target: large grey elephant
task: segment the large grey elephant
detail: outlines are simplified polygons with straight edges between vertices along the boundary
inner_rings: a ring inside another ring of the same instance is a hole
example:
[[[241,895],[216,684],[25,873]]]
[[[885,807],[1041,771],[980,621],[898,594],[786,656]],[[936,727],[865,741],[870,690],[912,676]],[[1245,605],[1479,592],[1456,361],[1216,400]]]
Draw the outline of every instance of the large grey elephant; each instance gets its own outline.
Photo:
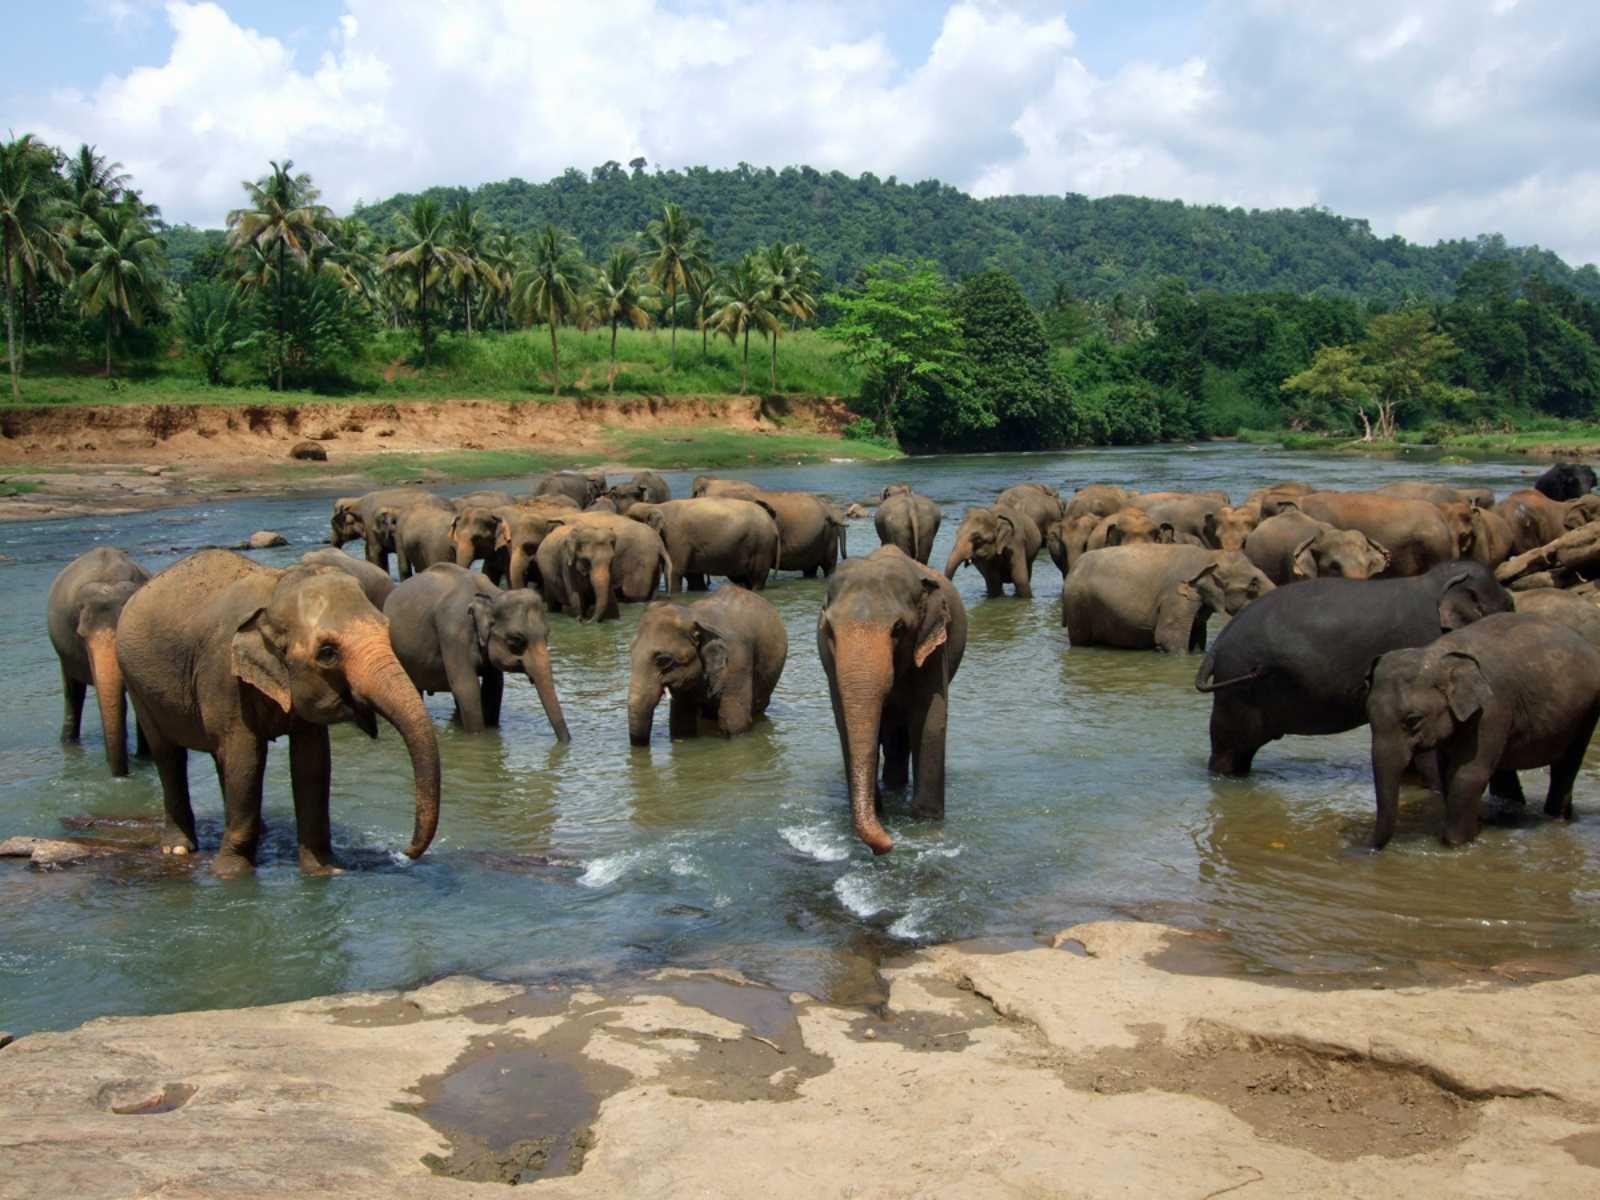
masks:
[[[1006,488],[996,499],[994,507],[1008,506],[1026,514],[1040,533],[1052,523],[1065,515],[1065,506],[1058,491],[1049,485],[1035,482],[1025,482]]]
[[[1457,543],[1438,507],[1426,501],[1367,493],[1319,492],[1300,497],[1295,504],[1305,515],[1343,529],[1358,530],[1386,549],[1390,558],[1389,575],[1406,577],[1420,575],[1457,557]]]
[[[720,575],[750,589],[760,591],[781,557],[779,525],[772,509],[760,501],[718,497],[701,497],[654,504],[638,503],[631,506],[626,518],[651,526],[661,537],[670,560],[669,595],[682,590],[686,576],[696,587],[704,587],[707,575]]]
[[[729,584],[688,606],[658,600],[645,610],[630,648],[631,675],[628,702],[629,739],[634,746],[649,744],[654,715],[664,691],[670,692],[669,727],[673,739],[697,736],[701,717],[715,719],[724,737],[748,732],[755,718],[765,713],[786,661],[788,644],[784,623],[771,602],[744,588]]]
[[[944,576],[951,580],[962,565],[970,562],[984,577],[988,597],[1003,596],[1005,583],[1011,583],[1015,598],[1031,598],[1031,573],[1033,562],[1043,542],[1039,528],[1025,512],[1008,504],[998,503],[993,508],[971,507],[964,514],[945,566]]]
[[[881,824],[878,771],[881,748],[884,789],[901,789],[914,774],[912,813],[922,819],[943,819],[945,807],[945,753],[948,719],[948,689],[965,653],[968,620],[958,592],[947,580],[893,546],[883,546],[867,557],[847,561],[831,577],[818,623],[818,649],[826,676],[847,777],[853,826],[858,837],[877,855],[890,851],[894,843]]]
[[[1088,548],[1088,541],[1105,518],[1088,511],[1080,511],[1077,515],[1069,516],[1051,524],[1044,532],[1045,545],[1052,560],[1065,578],[1071,566]]]
[[[1263,521],[1246,537],[1243,550],[1246,556],[1278,586],[1313,578],[1340,577],[1351,579],[1368,579],[1382,574],[1388,567],[1389,557],[1385,549],[1360,531],[1339,529],[1324,522],[1316,521],[1291,508]]]
[[[1130,506],[1137,493],[1119,486],[1104,484],[1092,484],[1078,489],[1072,497],[1065,502],[1061,519],[1070,520],[1084,516],[1092,516],[1097,520]]]
[[[150,573],[122,549],[101,545],[76,558],[54,578],[46,599],[47,632],[59,660],[64,694],[64,715],[60,738],[65,742],[78,742],[87,688],[94,687],[100,712],[108,766],[113,777],[128,775],[125,716],[126,704],[122,673],[116,657],[116,632],[119,618],[128,600],[151,578]]]
[[[660,536],[647,525],[613,513],[587,512],[561,519],[540,545],[536,556],[546,604],[554,611],[564,611],[582,622],[618,619],[618,601],[641,602],[652,599],[661,583],[669,577],[673,567]]]
[[[366,560],[388,572],[389,568],[388,555],[396,551],[393,539],[395,522],[399,511],[415,501],[433,499],[430,493],[417,488],[401,487],[374,491],[361,496],[340,498],[335,501],[331,523],[330,544],[338,548],[358,538],[364,541]]]
[[[662,476],[652,470],[638,471],[626,482],[612,485],[608,493],[616,507],[617,512],[625,514],[631,505],[638,502],[659,503],[672,499],[670,486]]]
[[[497,559],[510,544],[510,528],[495,508],[475,504],[458,508],[445,500],[437,503],[415,502],[399,515],[395,538],[400,578],[404,579],[437,563],[446,562],[465,567],[481,559],[485,564],[485,573],[497,582],[501,569]]]
[[[436,736],[420,697],[392,650],[386,618],[373,607],[354,578],[336,568],[300,566],[278,571],[226,550],[202,550],[169,567],[138,591],[124,608],[117,634],[118,661],[161,778],[166,819],[161,839],[163,853],[186,854],[198,848],[188,784],[188,753],[195,749],[213,755],[224,803],[224,834],[212,869],[223,876],[252,869],[261,829],[261,804],[268,743],[287,734],[300,861],[306,871],[334,869],[328,810],[332,767],[327,726],[350,720],[374,736],[379,715],[398,730],[409,752],[414,780],[415,823],[407,855],[420,858],[435,835],[439,815],[440,771]]]
[[[1150,544],[1112,547],[1086,552],[1070,569],[1063,586],[1063,621],[1073,645],[1096,645],[1183,653],[1205,648],[1208,621],[1213,612],[1237,613],[1257,598],[1274,590],[1271,580],[1239,552],[1217,551],[1185,545]]]
[[[508,546],[505,552],[507,563],[504,577],[506,585],[514,589],[525,587],[543,588],[543,578],[539,570],[537,556],[540,545],[558,524],[577,515],[578,511],[564,496],[561,503],[552,503],[553,497],[541,498],[500,511],[507,525]]]
[[[931,555],[932,547],[942,522],[942,510],[934,501],[913,491],[905,483],[886,486],[874,514],[874,524],[881,544],[897,546],[916,561],[927,564]]]
[[[465,731],[472,734],[499,725],[505,674],[521,673],[534,685],[556,738],[563,743],[571,739],[555,687],[548,645],[549,626],[545,607],[537,592],[527,588],[502,591],[484,575],[454,564],[442,563],[430,567],[397,586],[384,609],[394,651],[412,682],[422,693],[451,693]]]
[[[762,504],[770,510],[778,524],[781,542],[778,570],[797,570],[808,577],[831,574],[840,558],[847,557],[847,534],[845,513],[827,499],[808,492],[777,492],[764,490],[746,481],[700,476],[692,484],[692,498],[742,499]]]
[[[557,495],[569,497],[580,509],[585,508],[607,489],[604,474],[596,472],[559,471],[543,477],[536,484],[531,495],[537,497]]]
[[[1474,839],[1480,826],[1480,800],[1489,786],[1515,803],[1524,799],[1515,772],[1550,766],[1545,815],[1572,819],[1572,790],[1600,713],[1600,651],[1572,630],[1532,615],[1508,613],[1491,616],[1445,635],[1426,647],[1394,650],[1376,660],[1365,710],[1372,731],[1372,762],[1377,815],[1372,845],[1381,849],[1394,833],[1401,775],[1418,756],[1432,756],[1446,808],[1442,839],[1459,846]]]
[[[305,552],[299,561],[307,565],[333,567],[351,575],[361,586],[369,601],[380,610],[395,587],[395,581],[389,573],[364,559],[358,559],[340,549],[329,547]]]
[[[1567,501],[1556,501],[1537,491],[1524,490],[1511,493],[1499,502],[1493,510],[1505,520],[1513,532],[1515,540],[1514,553],[1522,553],[1542,546],[1568,532],[1600,517],[1600,497],[1586,495]]]

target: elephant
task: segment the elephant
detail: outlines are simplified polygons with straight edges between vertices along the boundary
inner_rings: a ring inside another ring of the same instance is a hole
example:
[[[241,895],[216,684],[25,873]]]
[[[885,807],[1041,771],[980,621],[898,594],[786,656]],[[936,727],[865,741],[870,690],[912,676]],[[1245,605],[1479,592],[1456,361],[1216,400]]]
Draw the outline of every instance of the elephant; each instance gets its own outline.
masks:
[[[720,498],[750,500],[767,507],[777,521],[781,539],[781,551],[777,570],[798,570],[807,577],[812,577],[820,570],[824,577],[831,575],[839,559],[847,556],[847,533],[845,512],[827,500],[807,492],[770,492],[744,481],[701,476],[692,483],[692,498]]]
[[[1247,608],[1222,630],[1197,671],[1195,687],[1212,698],[1210,771],[1218,774],[1247,776],[1258,749],[1285,734],[1322,735],[1354,729],[1365,723],[1368,668],[1377,657],[1392,650],[1427,645],[1443,632],[1461,628],[1489,615],[1512,611],[1512,598],[1487,567],[1471,561],[1444,562],[1423,575],[1369,580],[1321,578],[1278,589]]]
[[[1083,545],[1084,550],[1100,549],[1109,546],[1166,543],[1174,543],[1175,532],[1170,524],[1159,525],[1142,509],[1130,507],[1099,520]]]
[[[542,497],[535,501],[501,511],[508,530],[507,563],[504,575],[506,585],[513,589],[528,587],[543,588],[544,582],[537,560],[538,550],[545,539],[557,525],[578,515],[578,510],[569,503],[551,504],[552,497]]]
[[[907,485],[891,485],[886,487],[874,514],[874,524],[881,544],[898,546],[905,554],[926,565],[931,555],[933,544],[942,523],[942,510],[932,499],[915,493]]]
[[[670,487],[662,476],[652,470],[636,472],[627,483],[613,485],[608,492],[616,506],[616,511],[625,514],[633,503],[639,502],[660,503],[672,498]]]
[[[697,737],[700,717],[714,718],[724,737],[745,733],[766,710],[787,660],[788,638],[782,619],[770,601],[744,588],[730,584],[687,606],[661,600],[647,606],[630,647],[631,674],[628,701],[629,742],[637,747],[649,745],[654,715],[664,691],[670,691],[669,727],[672,738]]]
[[[1267,487],[1258,489],[1250,494],[1245,503],[1255,505],[1260,511],[1263,519],[1276,515],[1286,507],[1293,507],[1299,498],[1314,493],[1317,489],[1306,483],[1299,481],[1281,481]]]
[[[754,484],[744,480],[728,479],[705,475],[701,475],[692,480],[690,498],[728,497],[750,499],[761,490]]]
[[[1437,505],[1464,503],[1477,507],[1493,507],[1494,499],[1492,490],[1479,487],[1462,488],[1429,481],[1410,480],[1389,482],[1373,490],[1378,494],[1403,498],[1424,500]]]
[[[1007,504],[998,503],[992,508],[975,507],[966,510],[943,572],[951,580],[961,565],[970,561],[984,577],[988,597],[1002,597],[1006,582],[1012,583],[1014,596],[1020,599],[1031,599],[1031,573],[1033,562],[1042,544],[1039,528],[1026,513]]]
[[[396,544],[400,578],[404,579],[437,563],[445,562],[467,567],[480,558],[485,562],[485,573],[498,582],[504,569],[497,559],[499,552],[510,546],[510,528],[495,509],[474,505],[458,509],[445,502],[431,503],[417,502],[401,512],[396,527]]]
[[[1217,514],[1228,505],[1226,497],[1218,499],[1219,493],[1154,493],[1136,498],[1134,507],[1142,508],[1157,525],[1169,525],[1173,528],[1176,542],[1208,547],[1207,528],[1217,529]]]
[[[404,542],[408,531],[415,548],[437,549],[442,538],[429,536],[441,523],[447,529],[456,511],[450,502],[438,496],[425,494],[416,498],[377,506],[374,510],[373,520],[379,542],[385,551],[394,551],[396,558],[396,573],[401,580],[430,564],[425,561],[413,563],[408,556]]]
[[[586,507],[605,490],[604,476],[570,471],[559,471],[546,476],[539,480],[532,493],[535,498],[550,495],[562,495],[568,497],[581,509]]]
[[[1468,557],[1491,567],[1497,566],[1511,557],[1515,550],[1516,536],[1511,526],[1501,514],[1489,507],[1474,506],[1471,511],[1472,539]]]
[[[1172,654],[1204,649],[1209,618],[1217,610],[1233,615],[1273,589],[1272,581],[1240,553],[1177,545],[1152,544],[1112,547],[1086,552],[1071,568],[1063,586],[1062,613],[1072,646],[1103,645],[1127,649],[1155,649]]]
[[[477,733],[499,724],[505,674],[522,673],[534,686],[558,742],[571,740],[555,687],[548,646],[549,625],[544,603],[532,588],[503,591],[484,575],[453,563],[438,563],[397,585],[384,608],[394,652],[414,685],[423,693],[451,693],[465,733]]]
[[[955,586],[894,546],[882,546],[868,556],[847,561],[832,575],[818,620],[817,640],[846,770],[853,827],[857,836],[878,856],[890,851],[894,843],[879,821],[878,759],[882,748],[883,789],[904,789],[909,773],[914,773],[912,815],[925,819],[943,819],[945,806],[944,768],[948,718],[948,690],[965,653],[968,617]]]
[[[661,538],[648,526],[617,514],[588,512],[561,519],[539,546],[537,559],[544,597],[551,610],[563,610],[583,622],[618,619],[618,601],[640,602],[652,599],[662,581],[669,579],[673,567]]]
[[[268,568],[232,551],[206,549],[178,561],[137,591],[124,609],[117,633],[118,661],[160,775],[166,818],[161,840],[162,853],[186,854],[198,848],[188,785],[188,752],[209,751],[218,771],[224,806],[224,834],[212,869],[223,877],[252,869],[261,829],[262,790],[268,742],[288,734],[300,864],[307,871],[335,870],[328,814],[331,771],[328,725],[352,720],[371,736],[380,715],[398,731],[408,749],[414,781],[414,828],[406,854],[415,860],[425,852],[438,827],[441,769],[436,737],[424,705],[393,651],[386,621],[351,575],[330,567]]]
[[[1595,471],[1586,464],[1556,462],[1535,480],[1534,489],[1554,501],[1569,501],[1589,494],[1594,490],[1597,481]]]
[[[781,558],[780,529],[775,512],[763,502],[723,497],[703,497],[652,504],[640,502],[631,506],[626,518],[651,526],[660,536],[669,557],[669,595],[683,590],[686,577],[702,588],[706,575],[722,575],[745,587],[760,591]]]
[[[366,560],[388,572],[388,555],[394,552],[392,521],[387,518],[380,522],[379,513],[392,514],[398,508],[423,498],[431,498],[429,493],[417,488],[394,488],[375,491],[362,496],[340,498],[335,501],[331,524],[330,544],[337,548],[357,538],[364,539]],[[379,530],[380,524],[390,528],[387,537]]]
[[[619,509],[615,501],[608,495],[601,495],[589,504],[583,511],[588,512],[595,512],[618,513]]]
[[[1456,557],[1456,543],[1444,518],[1434,505],[1425,501],[1363,493],[1320,492],[1301,497],[1295,504],[1305,515],[1343,529],[1356,529],[1384,547],[1390,557],[1388,574],[1396,576],[1417,576]]]
[[[1310,579],[1332,577],[1363,580],[1382,574],[1389,566],[1389,556],[1384,548],[1359,531],[1338,529],[1326,523],[1313,520],[1297,510],[1287,510],[1260,523],[1245,540],[1244,554],[1278,586]]]
[[[1056,489],[1041,483],[1026,482],[1006,488],[997,498],[994,507],[1007,506],[1026,514],[1042,537],[1042,531],[1065,515],[1065,507]]]
[[[94,687],[101,717],[108,766],[113,777],[129,774],[126,740],[124,683],[116,652],[116,633],[120,615],[129,599],[150,580],[151,574],[122,549],[100,545],[77,558],[54,577],[46,599],[47,633],[59,660],[65,704],[61,741],[78,742],[87,688]]]
[[[1512,593],[1516,612],[1534,615],[1572,629],[1592,645],[1600,649],[1600,604],[1596,604],[1593,599],[1556,588],[1537,588],[1531,590]]]
[[[1533,489],[1510,493],[1493,508],[1510,526],[1515,540],[1514,553],[1522,553],[1542,546],[1600,516],[1600,497],[1583,496],[1567,501],[1556,501]]]
[[[388,572],[363,559],[358,559],[339,549],[325,548],[306,552],[300,559],[302,564],[329,566],[343,571],[356,579],[373,605],[380,610],[395,586],[395,582]]]
[[[1224,505],[1205,514],[1202,519],[1201,540],[1209,548],[1233,551],[1243,550],[1246,540],[1262,519],[1259,506],[1247,503],[1239,506]]]
[[[481,490],[450,498],[451,503],[458,513],[470,507],[481,507],[493,509],[500,509],[517,503],[517,499],[507,492],[500,490]]]
[[[1089,512],[1081,512],[1076,515],[1062,518],[1044,531],[1045,541],[1050,557],[1065,578],[1073,562],[1086,551],[1089,539],[1104,518]]]
[[[1529,614],[1496,614],[1441,637],[1426,647],[1394,650],[1379,657],[1371,669],[1366,707],[1372,740],[1372,765],[1377,815],[1372,845],[1380,850],[1394,834],[1401,776],[1413,759],[1431,755],[1444,802],[1443,842],[1456,846],[1473,841],[1480,826],[1480,800],[1487,787],[1517,804],[1523,799],[1516,772],[1549,765],[1550,775],[1544,810],[1546,816],[1573,819],[1572,790],[1600,713],[1600,651],[1573,630]]]
[[[1073,496],[1065,502],[1062,519],[1070,521],[1086,515],[1101,519],[1131,505],[1136,493],[1117,486],[1104,484],[1091,484],[1077,490]]]
[[[1455,558],[1467,558],[1471,556],[1471,550],[1474,538],[1474,527],[1472,517],[1473,507],[1465,501],[1455,501],[1434,502],[1436,508],[1444,519],[1451,534]]]

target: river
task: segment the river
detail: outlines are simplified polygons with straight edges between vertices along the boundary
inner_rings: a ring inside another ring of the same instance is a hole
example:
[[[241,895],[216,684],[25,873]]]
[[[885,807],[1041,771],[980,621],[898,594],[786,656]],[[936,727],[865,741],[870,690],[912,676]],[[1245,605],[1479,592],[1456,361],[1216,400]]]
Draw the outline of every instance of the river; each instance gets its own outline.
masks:
[[[917,824],[891,799],[892,854],[876,860],[851,836],[840,757],[813,635],[823,584],[786,574],[766,590],[789,627],[791,657],[766,719],[747,737],[669,742],[663,710],[649,748],[630,748],[626,728],[627,647],[641,607],[601,627],[554,618],[551,657],[574,740],[558,747],[527,682],[509,681],[501,730],[469,738],[449,725],[450,698],[434,696],[445,778],[440,836],[416,864],[398,855],[412,824],[407,756],[391,729],[373,743],[350,725],[333,729],[335,845],[350,869],[335,878],[305,878],[296,865],[286,751],[269,756],[265,839],[255,877],[228,883],[150,850],[53,872],[0,860],[0,1029],[65,1028],[97,1015],[245,1005],[417,981],[459,970],[512,980],[609,978],[671,965],[732,967],[780,986],[848,1001],[872,1000],[879,957],[926,942],[965,938],[1023,943],[1087,918],[1136,917],[1214,931],[1231,970],[1341,981],[1372,976],[1409,978],[1435,964],[1540,960],[1581,967],[1600,944],[1600,795],[1593,753],[1577,786],[1575,824],[1530,817],[1514,828],[1489,826],[1473,847],[1450,851],[1435,840],[1439,817],[1420,791],[1407,796],[1397,837],[1381,855],[1364,848],[1374,816],[1365,732],[1271,744],[1249,780],[1215,780],[1206,773],[1208,700],[1191,689],[1196,659],[1070,647],[1059,617],[1060,574],[1041,552],[1032,602],[985,598],[975,570],[957,574],[971,620],[968,654],[953,688],[945,821]],[[258,557],[285,564],[326,537],[329,499],[299,496],[214,503],[129,516],[0,526],[0,674],[7,686],[0,736],[0,836],[62,833],[62,819],[95,818],[113,836],[121,818],[138,830],[161,813],[158,779],[144,761],[124,780],[109,778],[92,699],[80,747],[59,745],[60,682],[42,611],[51,578],[93,543],[121,544],[154,569],[200,544],[237,542],[258,528],[281,530],[293,545]],[[1219,445],[784,467],[738,473],[772,489],[812,489],[848,500],[906,478],[945,508],[933,562],[942,566],[963,509],[1024,478],[1064,487],[1105,479],[1148,490],[1224,488],[1237,499],[1259,484],[1292,477],[1335,488],[1420,476],[1512,490],[1537,474],[1529,463],[1392,462]],[[217,843],[221,810],[213,772],[197,757],[191,772],[203,851]],[[877,545],[870,519],[851,523],[854,553]],[[675,495],[686,495],[691,473],[669,473]]]

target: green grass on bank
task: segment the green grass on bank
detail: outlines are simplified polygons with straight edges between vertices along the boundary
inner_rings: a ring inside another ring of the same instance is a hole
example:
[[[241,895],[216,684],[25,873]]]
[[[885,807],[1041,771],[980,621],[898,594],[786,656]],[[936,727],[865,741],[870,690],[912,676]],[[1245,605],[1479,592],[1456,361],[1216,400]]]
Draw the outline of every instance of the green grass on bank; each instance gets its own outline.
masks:
[[[1461,431],[1439,428],[1401,431],[1395,439],[1366,441],[1351,436],[1288,430],[1241,429],[1237,436],[1242,441],[1259,445],[1279,445],[1288,450],[1383,454],[1428,449],[1449,452],[1489,455],[1546,454],[1566,453],[1579,454],[1600,453],[1600,424],[1581,422],[1559,422],[1546,419],[1513,429]]]

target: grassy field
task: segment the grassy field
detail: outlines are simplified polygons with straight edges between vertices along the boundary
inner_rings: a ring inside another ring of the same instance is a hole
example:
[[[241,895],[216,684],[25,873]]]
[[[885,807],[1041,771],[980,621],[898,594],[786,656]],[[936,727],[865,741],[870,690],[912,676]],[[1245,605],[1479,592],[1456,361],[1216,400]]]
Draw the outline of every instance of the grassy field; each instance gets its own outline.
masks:
[[[1466,455],[1500,456],[1513,455],[1600,454],[1600,424],[1543,420],[1519,428],[1488,431],[1455,432],[1434,430],[1402,431],[1396,439],[1367,441],[1347,436],[1284,430],[1239,430],[1239,440],[1262,445],[1282,445],[1285,449],[1377,454],[1427,450]]]

